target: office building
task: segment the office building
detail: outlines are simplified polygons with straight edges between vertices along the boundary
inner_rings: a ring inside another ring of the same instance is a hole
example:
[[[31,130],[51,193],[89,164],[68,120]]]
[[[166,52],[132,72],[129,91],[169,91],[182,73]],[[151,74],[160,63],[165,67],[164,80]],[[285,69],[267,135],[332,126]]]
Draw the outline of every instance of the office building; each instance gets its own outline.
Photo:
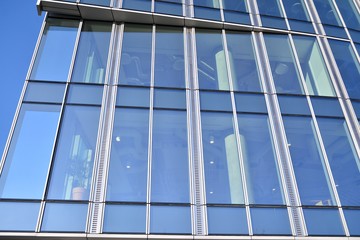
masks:
[[[0,238],[7,239],[225,239],[332,239],[341,240],[360,239],[360,73],[360,5],[358,0],[59,0],[38,0],[37,7],[46,14],[0,166]]]

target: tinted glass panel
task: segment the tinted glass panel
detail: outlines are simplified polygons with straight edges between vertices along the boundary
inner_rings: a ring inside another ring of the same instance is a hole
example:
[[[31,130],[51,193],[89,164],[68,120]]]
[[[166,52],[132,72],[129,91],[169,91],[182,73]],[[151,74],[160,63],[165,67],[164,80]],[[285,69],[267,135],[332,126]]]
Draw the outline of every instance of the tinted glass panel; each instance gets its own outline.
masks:
[[[256,112],[267,113],[267,110],[264,95],[260,94],[235,94],[236,110],[239,112]]]
[[[301,85],[301,81],[296,68],[294,59],[293,54],[290,47],[288,36],[284,35],[276,35],[264,34],[265,41],[270,62],[273,78],[275,85],[277,93],[285,93],[302,94],[303,92]]]
[[[228,111],[232,111],[231,100],[230,93],[228,92],[201,92],[200,95],[201,110],[209,110]]]
[[[137,88],[119,87],[117,93],[117,98],[116,105],[119,106],[125,106],[144,107],[149,107],[150,101],[150,89],[148,88]]]
[[[250,208],[251,212],[252,224],[254,235],[291,235],[291,231],[288,214],[287,209],[283,208]]]
[[[146,227],[146,206],[138,205],[111,205],[107,204],[105,208],[105,214],[104,221],[103,232],[122,233],[145,233]]]
[[[146,202],[146,194],[148,163],[148,138],[149,114],[148,110],[140,109],[127,109],[117,108],[115,114],[111,152],[111,157],[109,169],[107,192],[107,200],[114,201],[131,201]]]
[[[46,205],[42,223],[41,227],[41,231],[50,232],[85,232],[86,221],[87,217],[88,205],[86,204],[76,204],[54,203],[47,203]]]
[[[34,232],[35,230],[39,212],[40,207],[40,203],[30,202],[24,203],[26,202],[0,202],[0,211],[2,216],[4,216],[0,218],[0,231],[25,231]]]
[[[311,115],[308,103],[306,97],[294,96],[278,96],[281,112],[283,114],[292,114],[307,115]]]
[[[346,217],[347,226],[350,232],[350,235],[355,236],[360,236],[360,230],[359,226],[360,220],[360,210],[358,209],[344,209],[345,219]]]
[[[62,103],[64,97],[65,85],[66,84],[54,84],[35,82],[29,82],[27,86],[26,92],[24,97],[24,101],[43,102],[58,103]]]
[[[30,78],[34,80],[61,81],[66,81],[68,77],[70,65],[79,23],[78,21],[61,19],[54,19],[48,18],[46,27],[45,28],[34,65]]]
[[[203,112],[201,116],[202,124],[202,140],[204,160],[206,191],[206,195],[207,203],[241,204],[244,203],[240,165],[238,155],[236,136],[235,135],[233,125],[233,115],[230,113],[215,113]]]
[[[151,53],[152,39],[151,26],[132,25],[128,24],[125,27],[123,41],[122,46],[122,50],[120,66],[119,82],[120,84],[135,85],[143,85],[148,86],[150,85],[151,71]]]
[[[360,165],[358,157],[354,148],[348,128],[344,119],[318,118],[318,122],[330,165],[342,206],[360,206]]]
[[[9,150],[6,157],[5,163],[0,180],[0,193],[1,198],[41,199],[43,194],[47,174],[52,153],[55,136],[59,118],[60,106],[50,105],[23,104],[18,118],[16,127],[14,132]]]
[[[314,131],[314,125],[310,117],[292,117],[288,116],[283,118],[286,135],[296,178],[297,186],[299,190],[301,201],[303,205],[314,205],[318,206],[329,205],[335,205],[334,197],[332,192],[329,178],[319,144]]]
[[[160,0],[159,1],[155,0],[155,12],[159,13],[163,13],[167,14],[183,16],[183,8],[181,4],[171,3],[172,2],[167,2]]]
[[[105,6],[109,6],[110,4],[110,0],[82,0],[79,2],[84,3],[98,5]]]
[[[219,0],[193,0],[193,4],[196,6],[202,6],[212,8],[218,8],[220,7]]]
[[[223,8],[223,9],[230,10],[238,11],[247,12],[246,1],[247,0],[240,0],[236,1],[232,0],[222,0]]]
[[[201,18],[210,20],[221,21],[221,15],[220,10],[216,8],[200,7],[194,6],[194,14],[196,18]]]
[[[248,234],[247,220],[245,208],[225,207],[207,207],[207,211],[208,229],[209,234],[224,234],[233,235]]]
[[[308,91],[310,95],[329,96],[335,96],[335,92],[332,85],[331,80],[318,44],[316,38],[300,36],[294,36],[294,41],[297,53],[300,63],[302,71],[306,84]]]
[[[82,200],[88,199],[91,186],[93,167],[93,163],[97,137],[100,108],[96,107],[76,106],[67,106],[63,117],[61,129],[57,144],[57,148],[53,164],[50,184],[47,197],[51,199]]]
[[[201,30],[197,30],[196,35],[197,56],[197,60],[198,74],[199,85],[201,89],[229,90],[228,74],[226,69],[225,51],[224,53],[221,31]]]
[[[180,202],[187,203],[190,201],[189,192],[189,166],[188,155],[187,132],[187,126],[186,111],[181,111],[155,110],[153,120],[152,158],[151,193],[151,202]]]
[[[150,212],[150,233],[156,233],[167,234],[165,233],[173,234],[177,233],[178,234],[191,234],[191,216],[190,207],[184,206],[152,206]]]
[[[110,23],[92,22],[85,22],[82,30],[75,63],[73,75],[71,81],[75,82],[94,83],[104,83],[105,79],[106,69],[107,64],[110,40],[111,32],[112,27]]]
[[[347,27],[355,29],[360,30],[360,15],[353,1],[354,0],[335,0],[335,2],[336,2],[343,19]]]
[[[238,114],[238,123],[240,136],[242,156],[244,160],[249,200],[250,204],[284,204],[283,195],[274,148],[271,135],[269,121],[267,115]]]
[[[75,103],[82,104],[94,104],[101,105],[103,92],[103,87],[101,86],[85,85],[71,85],[67,96],[67,103],[72,103],[77,104]]]
[[[340,218],[339,213],[337,209],[303,209],[305,219],[308,233],[310,236],[313,235],[345,235]]]
[[[303,0],[284,0],[286,1],[282,1],[286,12],[287,17],[291,19],[296,19],[305,21],[309,21],[310,19],[307,12],[306,7]]]
[[[154,95],[154,107],[157,108],[169,108],[186,109],[186,92],[182,90],[178,90],[160,89],[156,89]]]
[[[260,14],[268,15],[273,16],[282,17],[282,12],[281,14],[280,6],[278,0],[257,0],[257,3]]]
[[[151,0],[123,0],[122,7],[124,8],[136,10],[146,11],[150,11],[151,9]]]
[[[156,32],[155,62],[155,86],[176,87],[185,87],[185,79],[184,56],[184,51],[183,32],[181,28],[157,27]]]
[[[338,26],[342,26],[339,18],[334,5],[332,2],[332,0],[313,0],[314,3],[317,11],[322,23],[327,24]]]
[[[228,46],[230,63],[232,80],[233,80],[233,86],[235,91],[244,91],[261,92],[261,87],[260,80],[257,63],[255,57],[252,39],[251,34],[245,33],[241,34],[228,31],[226,37]]]
[[[342,117],[344,116],[341,108],[339,100],[336,98],[318,98],[313,97],[311,100],[316,117],[317,116],[327,116]]]

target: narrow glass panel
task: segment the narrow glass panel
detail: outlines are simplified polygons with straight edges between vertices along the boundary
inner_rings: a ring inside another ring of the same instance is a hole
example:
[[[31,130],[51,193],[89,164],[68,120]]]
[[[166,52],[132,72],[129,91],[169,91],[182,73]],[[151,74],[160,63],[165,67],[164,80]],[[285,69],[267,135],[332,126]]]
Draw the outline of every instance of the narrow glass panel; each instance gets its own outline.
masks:
[[[197,30],[196,33],[197,60],[198,76],[199,84],[201,89],[228,90],[229,90],[229,84],[228,80],[227,67],[225,58],[225,54],[223,46],[221,31],[209,30]]]
[[[315,6],[322,23],[325,24],[333,25],[338,26],[342,26],[337,12],[336,11],[334,4],[333,5],[332,0],[313,0]]]
[[[185,111],[177,111],[155,110],[153,120],[152,158],[151,193],[151,202],[187,203],[190,201],[189,190],[189,167],[188,152],[187,129],[187,116]]]
[[[59,116],[60,106],[54,105],[23,104],[21,108],[20,114],[17,120],[17,124],[12,138],[11,143],[2,172],[0,180],[0,198],[29,199],[41,199],[43,194],[47,174],[52,153]]]
[[[108,233],[145,233],[146,227],[146,205],[111,205],[107,204],[105,208],[105,214],[104,221],[103,232]]]
[[[118,87],[116,105],[119,106],[123,106],[144,107],[149,107],[150,103],[150,89],[148,88],[142,88],[122,87]]]
[[[284,0],[286,1],[282,1],[286,12],[287,17],[291,19],[296,19],[305,21],[309,21],[310,19],[307,12],[306,7],[303,0]]]
[[[186,109],[186,93],[184,90],[164,89],[155,89],[154,96],[154,107],[157,108],[165,108],[182,109]]]
[[[343,81],[346,87],[348,94],[352,98],[360,99],[360,66],[354,51],[351,46],[350,43],[341,41],[332,40],[328,40],[330,45],[338,67]]]
[[[352,142],[350,134],[344,119],[318,118],[318,122],[321,133],[330,165],[342,206],[360,206],[360,163]]]
[[[353,1],[354,0],[335,0],[335,2],[336,2],[343,19],[345,23],[348,28],[352,28],[358,30],[360,30],[360,15]]]
[[[127,24],[125,27],[123,41],[122,46],[122,50],[120,66],[119,82],[120,84],[135,85],[143,85],[148,86],[150,85],[151,71],[151,59],[152,37],[152,30],[151,26],[133,25]]]
[[[103,92],[103,86],[85,85],[73,85],[75,84],[71,85],[67,96],[67,103],[78,104],[94,104],[101,105]]]
[[[40,203],[36,202],[0,202],[0,211],[2,216],[0,219],[0,231],[25,231],[34,232],[36,227],[39,212],[40,208]]]
[[[107,200],[111,201],[146,202],[148,161],[148,136],[149,132],[148,128],[149,122],[149,111],[144,109],[137,109],[117,108],[116,110],[113,131],[113,135],[111,149],[111,157],[108,177],[107,196]]]
[[[96,143],[97,137],[100,108],[98,107],[76,106],[67,106],[63,117],[61,129],[57,144],[57,148],[53,164],[49,188],[47,197],[48,199],[81,200],[87,200],[90,192]]]
[[[180,3],[175,3],[168,1],[159,0],[155,0],[155,12],[159,13],[163,13],[165,14],[182,16],[183,14],[183,8],[180,0]]]
[[[183,32],[182,28],[162,27],[157,27],[156,32],[155,62],[155,86],[185,88],[185,79],[184,56],[184,51]]]
[[[88,204],[79,204],[57,203],[46,203],[45,210],[41,227],[41,232],[85,232],[86,220],[87,218]]]
[[[351,237],[352,236],[360,236],[360,230],[359,226],[360,220],[360,210],[358,209],[343,209],[346,220],[348,229],[349,229]]]
[[[306,85],[310,95],[327,96],[335,96],[335,92],[327,69],[324,60],[317,42],[315,38],[311,37],[299,36],[294,36],[294,41],[297,53],[299,59]]]
[[[75,63],[73,75],[71,81],[73,82],[96,83],[104,83],[105,79],[106,69],[107,64],[110,40],[111,32],[112,27],[110,23],[92,22],[85,22],[82,30]]]
[[[191,211],[190,207],[186,206],[151,206],[150,213],[150,233],[171,234],[191,234],[192,231],[191,226]]]
[[[231,98],[231,97],[229,92],[208,92],[202,91],[201,93],[200,91],[200,96],[201,110],[208,110],[227,111],[232,111]]]
[[[315,131],[313,122],[310,117],[302,117],[284,116],[283,120],[289,148],[296,178],[297,186],[299,190],[301,201],[303,205],[314,205],[318,206],[331,205],[335,205],[334,197],[332,192],[329,178],[319,144],[314,131]]]
[[[289,114],[304,115],[308,115],[310,116],[311,114],[307,100],[305,96],[278,96],[281,112],[283,114]]]
[[[105,6],[109,6],[110,4],[110,0],[81,0],[80,2],[82,3],[91,4]]]
[[[321,235],[319,236],[325,235],[329,236],[330,235],[345,235],[341,221],[339,213],[337,209],[303,209],[307,230],[309,235]]]
[[[278,0],[257,0],[257,3],[260,14],[274,16],[281,17],[283,16],[281,10],[280,11],[280,6]]]
[[[293,54],[291,50],[289,40],[287,35],[278,35],[264,34],[265,41],[268,55],[272,72],[273,78],[277,92],[282,93],[303,94],[303,90],[301,86],[301,81],[296,68]]]
[[[208,229],[209,234],[216,234],[237,235],[241,235],[248,234],[248,230],[246,214],[245,208],[231,207],[207,207],[207,211]]]
[[[35,80],[60,81],[66,81],[68,77],[75,41],[79,24],[79,21],[74,20],[56,19],[48,18],[47,21],[34,65],[30,78],[30,79]]]
[[[128,9],[138,10],[143,11],[151,11],[151,0],[123,0],[122,7]]]
[[[240,135],[241,149],[245,167],[249,201],[252,204],[276,204],[280,205],[284,204],[283,194],[278,169],[273,142],[270,131],[269,121],[267,115],[243,114],[238,114],[238,123]]]
[[[340,117],[344,117],[340,104],[339,100],[336,98],[318,98],[312,97],[311,100],[316,117],[317,116],[329,116]]]
[[[252,38],[250,33],[238,33],[227,31],[226,35],[229,53],[230,64],[231,70],[231,74],[233,82],[234,91],[239,91],[262,92],[261,87],[260,80],[257,63],[255,58],[254,49]]]
[[[237,93],[239,94],[235,94],[236,110],[238,112],[246,112],[263,113],[267,113],[267,110],[264,95],[262,94],[243,94]]]
[[[254,235],[291,235],[291,230],[289,220],[288,213],[286,208],[250,208],[252,223],[253,231]]]
[[[65,85],[65,84],[54,84],[35,82],[29,82],[27,86],[26,92],[24,97],[24,101],[40,102],[61,103],[62,103],[64,97]]]
[[[230,113],[218,113],[204,112],[201,114],[202,128],[202,140],[204,160],[204,165],[206,189],[206,195],[207,203],[238,204],[243,204],[244,202],[240,165],[238,155],[236,136],[235,137],[234,128],[233,115]]]

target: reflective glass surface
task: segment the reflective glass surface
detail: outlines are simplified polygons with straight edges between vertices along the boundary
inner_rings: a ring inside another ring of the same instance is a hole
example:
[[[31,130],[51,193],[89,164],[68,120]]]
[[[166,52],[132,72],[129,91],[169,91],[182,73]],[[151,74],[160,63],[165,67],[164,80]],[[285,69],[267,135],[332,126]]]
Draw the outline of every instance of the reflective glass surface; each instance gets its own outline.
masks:
[[[263,113],[267,113],[267,110],[264,95],[262,94],[247,94],[237,93],[236,95],[235,93],[236,111],[239,112],[244,112]]]
[[[146,202],[147,186],[148,157],[149,111],[144,109],[137,109],[117,108],[115,115],[111,151],[111,156],[108,177],[107,196],[107,200],[112,201],[123,201]]]
[[[189,190],[189,165],[188,154],[187,131],[187,126],[186,111],[154,110],[153,121],[152,151],[151,200],[153,202],[164,202],[187,203],[190,201]]]
[[[295,19],[305,21],[309,21],[310,19],[308,15],[304,1],[305,0],[284,0],[282,1],[286,12],[287,18],[291,19]]]
[[[201,114],[202,128],[202,139],[204,162],[206,193],[206,197],[207,203],[239,204],[243,204],[244,200],[242,182],[238,153],[236,137],[234,132],[233,113],[218,113],[204,112]]]
[[[93,168],[93,163],[97,137],[100,108],[99,107],[77,106],[66,106],[61,126],[60,135],[57,141],[57,147],[53,164],[47,198],[52,199],[77,200],[87,200],[90,192]]]
[[[34,232],[36,227],[39,212],[40,208],[40,202],[0,202],[0,211],[2,216],[0,219],[0,231],[25,231]]]
[[[286,208],[250,208],[252,223],[253,231],[254,235],[291,235],[291,230],[289,220],[288,213]]]
[[[238,1],[230,0],[222,0],[223,8],[223,9],[237,11],[243,12],[247,12],[246,0],[236,0]]]
[[[219,0],[193,0],[193,4],[196,6],[202,6],[210,8],[219,8],[220,6]]]
[[[260,14],[268,15],[273,16],[281,17],[283,16],[281,11],[280,9],[279,0],[257,0],[257,3]]]
[[[277,93],[283,93],[302,94],[303,90],[301,86],[301,81],[297,70],[295,64],[293,53],[292,53],[288,37],[287,35],[264,34],[264,37],[273,77]]]
[[[339,100],[336,98],[320,98],[312,97],[311,100],[314,111],[316,116],[325,116],[344,117],[343,112],[341,108]]]
[[[186,109],[186,92],[182,90],[166,89],[155,89],[154,96],[154,107],[157,108],[163,108],[182,109]]]
[[[225,55],[222,38],[221,31],[213,30],[202,30],[200,29],[196,31],[197,64],[198,72],[198,78],[200,89],[229,90],[229,86]]]
[[[148,88],[141,88],[123,87],[119,87],[117,91],[117,96],[116,105],[119,106],[124,106],[143,107],[149,107],[150,101],[150,89]]]
[[[219,9],[217,8],[219,7],[214,8],[206,7],[202,7],[194,6],[194,16],[197,18],[201,18],[210,20],[221,21],[221,14]]]
[[[209,207],[208,205],[207,210],[208,232],[211,234],[240,235],[248,234],[248,230],[246,214],[245,208],[233,207]]]
[[[30,78],[30,79],[35,80],[60,81],[66,81],[68,77],[76,37],[79,24],[79,21],[62,19],[56,19],[48,18],[47,21],[34,65]]]
[[[107,204],[105,208],[105,213],[103,227],[103,232],[108,233],[145,233],[146,227],[146,205],[113,205]]]
[[[317,42],[316,38],[301,36],[295,36],[293,37],[297,53],[300,63],[305,82],[306,82],[307,89],[310,95],[329,96],[335,96],[335,92],[326,66],[321,52]]]
[[[340,199],[342,206],[360,206],[360,163],[353,144],[351,138],[348,128],[344,119],[319,118],[317,119],[323,140],[327,155]]]
[[[181,0],[172,0],[174,1],[169,0],[165,1],[161,0],[155,0],[155,12],[160,13],[182,16],[183,14],[183,8],[181,2]]]
[[[336,2],[343,19],[345,23],[348,28],[352,28],[358,30],[360,30],[360,16],[359,12],[356,8],[355,4],[354,4],[353,0],[335,0],[335,2]]]
[[[227,42],[228,46],[230,65],[234,91],[241,91],[260,92],[261,90],[260,78],[259,74],[253,46],[252,37],[250,33],[237,33],[228,31],[226,35]]]
[[[333,235],[345,235],[344,232],[339,213],[337,209],[318,209],[303,209],[307,230],[309,235],[328,235],[326,236]]]
[[[333,25],[338,26],[342,26],[338,14],[332,1],[333,0],[313,0],[315,6],[322,23],[325,24]]]
[[[343,81],[345,85],[349,96],[352,98],[360,99],[360,66],[354,51],[351,46],[350,43],[346,42],[333,40],[329,40],[330,45],[338,67]]]
[[[84,22],[83,28],[81,33],[79,45],[77,50],[77,54],[71,82],[97,83],[104,83],[105,79],[106,69],[107,64],[111,32],[112,25],[110,23],[94,22]]]
[[[92,104],[101,105],[103,92],[103,86],[85,85],[78,85],[72,84],[69,89],[66,102],[68,103],[77,104]]]
[[[136,85],[142,85],[149,86],[151,77],[151,58],[152,36],[152,30],[151,26],[133,25],[127,24],[125,27],[123,40],[121,58],[120,63],[119,84]]]
[[[109,6],[111,1],[112,0],[80,0],[81,3],[91,4],[105,6]]]
[[[284,200],[276,158],[270,129],[269,120],[267,115],[243,114],[238,114],[238,122],[240,137],[242,156],[244,160],[245,173],[247,182],[247,190],[250,204],[277,204],[279,205],[284,204]]]
[[[360,230],[359,226],[360,220],[360,209],[343,209],[346,220],[347,226],[349,230],[351,236],[360,236]]]
[[[283,119],[288,145],[296,178],[297,185],[299,192],[302,205],[314,205],[318,206],[329,205],[335,205],[335,200],[331,189],[331,185],[324,161],[319,144],[318,140],[315,134],[313,120],[309,117],[284,116]]]
[[[231,97],[229,92],[207,92],[203,91],[205,92],[200,92],[200,102],[201,110],[208,110],[227,111],[232,111],[231,101]]]
[[[80,204],[58,203],[46,203],[44,215],[42,220],[41,231],[46,232],[85,232],[86,222],[87,217],[88,205],[86,204]]]
[[[0,179],[0,198],[6,198],[29,199],[41,199],[44,191],[45,184],[54,144],[56,131],[59,119],[60,106],[54,105],[23,104],[21,108],[20,114],[17,120],[17,124],[13,135],[10,147],[5,160],[5,164]]]
[[[151,9],[151,0],[123,0],[122,7],[128,9],[144,11],[150,11]]]
[[[279,95],[278,98],[280,106],[281,112],[283,114],[287,114],[306,115],[311,115],[311,114],[307,100],[305,96],[285,96]]]
[[[172,87],[178,87],[184,88],[185,86],[184,43],[183,40],[183,28],[157,27],[156,32],[155,60],[155,86]]]
[[[65,84],[53,84],[37,82],[29,82],[27,86],[26,91],[24,98],[24,101],[39,102],[61,103],[62,103],[64,96],[65,88]]]
[[[191,226],[191,214],[190,207],[186,206],[151,206],[150,211],[150,233],[173,234],[191,234],[192,231]]]

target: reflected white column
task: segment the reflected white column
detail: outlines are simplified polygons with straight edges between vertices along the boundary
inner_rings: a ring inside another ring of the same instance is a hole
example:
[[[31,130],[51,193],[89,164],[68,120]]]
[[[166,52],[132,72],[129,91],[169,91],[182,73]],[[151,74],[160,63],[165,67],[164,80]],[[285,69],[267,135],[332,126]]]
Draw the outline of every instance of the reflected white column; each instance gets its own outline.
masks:
[[[217,77],[218,83],[218,89],[221,90],[229,90],[229,86],[227,70],[225,55],[225,54],[224,50],[221,50],[215,54],[216,66]]]

